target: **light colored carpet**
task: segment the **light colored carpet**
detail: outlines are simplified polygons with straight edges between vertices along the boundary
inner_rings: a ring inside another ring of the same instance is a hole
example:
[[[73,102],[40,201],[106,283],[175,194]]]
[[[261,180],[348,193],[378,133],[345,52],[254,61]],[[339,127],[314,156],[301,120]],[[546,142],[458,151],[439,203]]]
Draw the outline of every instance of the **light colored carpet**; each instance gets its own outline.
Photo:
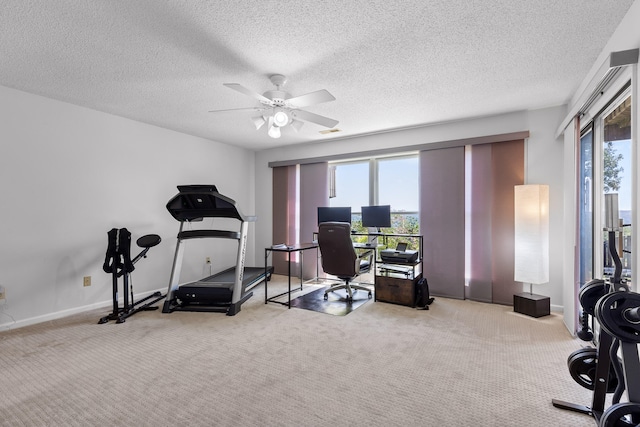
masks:
[[[5,426],[348,426],[594,426],[593,418],[553,408],[552,397],[583,404],[590,404],[590,392],[572,381],[565,365],[568,354],[585,344],[570,337],[558,314],[536,319],[513,313],[511,307],[437,298],[427,312],[371,300],[345,317],[265,303],[262,284],[236,317],[218,313],[140,312],[122,324],[96,324],[109,309],[93,311],[55,321],[0,333],[0,425]],[[284,288],[284,278],[275,275],[268,289]]]

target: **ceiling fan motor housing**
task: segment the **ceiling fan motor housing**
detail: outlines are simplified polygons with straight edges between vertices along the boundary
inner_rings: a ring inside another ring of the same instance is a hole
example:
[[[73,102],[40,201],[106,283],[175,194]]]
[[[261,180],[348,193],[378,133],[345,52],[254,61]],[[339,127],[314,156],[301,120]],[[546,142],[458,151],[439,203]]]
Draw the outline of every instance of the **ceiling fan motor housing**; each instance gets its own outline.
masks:
[[[264,93],[263,96],[270,99],[275,106],[284,106],[285,104],[285,100],[291,98],[290,94],[284,91],[275,90],[271,90]]]
[[[279,74],[275,74],[270,76],[270,80],[278,89],[286,84],[287,80],[286,76]]]

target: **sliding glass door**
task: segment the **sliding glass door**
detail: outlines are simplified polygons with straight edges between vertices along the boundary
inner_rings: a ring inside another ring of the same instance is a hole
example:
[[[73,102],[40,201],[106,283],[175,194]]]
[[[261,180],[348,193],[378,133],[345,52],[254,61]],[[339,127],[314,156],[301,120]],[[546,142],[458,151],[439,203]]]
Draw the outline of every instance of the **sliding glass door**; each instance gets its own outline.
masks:
[[[593,133],[593,126],[589,125],[583,132],[580,139],[580,173],[578,217],[580,238],[579,251],[579,285],[582,286],[594,277],[593,266],[593,239],[594,235],[593,222],[594,211],[593,206],[593,151],[594,142]]]
[[[579,234],[579,287],[593,278],[611,278],[615,271],[615,264],[610,252],[610,247],[614,247],[622,263],[621,277],[633,288],[632,239],[634,231],[631,214],[636,202],[634,193],[633,170],[636,166],[632,154],[635,149],[632,139],[631,114],[632,98],[628,89],[614,99],[582,130],[580,141],[579,187],[578,210]],[[606,194],[616,194],[618,215],[614,232],[611,242],[609,230],[605,230],[606,223],[605,198]]]

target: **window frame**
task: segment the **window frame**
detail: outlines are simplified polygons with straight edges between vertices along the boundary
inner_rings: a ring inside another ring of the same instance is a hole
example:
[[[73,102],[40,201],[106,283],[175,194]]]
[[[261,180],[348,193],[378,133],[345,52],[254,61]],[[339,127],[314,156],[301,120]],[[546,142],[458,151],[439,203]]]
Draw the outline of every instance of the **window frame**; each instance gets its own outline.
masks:
[[[638,198],[636,194],[639,187],[639,174],[635,172],[640,165],[636,126],[638,126],[636,118],[638,97],[635,88],[637,83],[633,74],[630,69],[625,69],[602,95],[599,100],[581,117],[580,132],[580,137],[591,127],[593,135],[593,185],[593,234],[592,238],[593,248],[593,268],[592,273],[594,278],[604,278],[604,253],[601,249],[604,244],[604,235],[602,231],[602,226],[604,218],[604,187],[603,183],[604,167],[604,119],[628,97],[632,96],[632,113],[631,158],[633,171],[631,180],[632,192],[631,211],[637,213],[638,203]],[[637,251],[639,240],[638,232],[632,232],[631,247],[632,254],[631,265],[631,284],[634,289],[638,289],[638,259]]]
[[[419,152],[405,152],[391,155],[377,156],[366,158],[361,158],[328,162],[330,170],[331,170],[329,180],[335,182],[335,186],[338,186],[336,177],[331,177],[331,173],[335,173],[337,167],[341,165],[368,164],[368,184],[369,191],[368,198],[370,206],[378,205],[382,203],[380,200],[380,188],[379,184],[380,170],[380,163],[386,161],[409,159],[415,159],[417,162],[417,170],[419,173]],[[404,210],[398,211],[391,210],[392,220],[392,228],[394,233],[398,233],[393,225],[393,219],[394,215],[409,216],[414,216],[418,218],[417,226],[418,230],[416,234],[420,233],[419,228],[420,224],[419,217],[419,204],[416,211],[410,211]],[[361,207],[356,207],[352,206],[352,216],[361,217]],[[393,239],[388,244],[395,244],[397,239]],[[418,187],[416,197],[419,197],[419,185]],[[333,205],[330,198],[330,206],[334,206]]]
[[[369,177],[369,205],[375,205],[379,204],[379,161],[408,159],[412,158],[419,159],[418,152],[413,152],[411,153],[405,153],[382,156],[376,156],[368,158],[362,158],[327,162],[330,168],[342,165],[357,164],[362,163],[360,164],[368,163]],[[391,214],[397,213],[406,214],[419,214],[419,210],[415,211],[393,211],[393,205]],[[355,211],[352,206],[352,214],[361,214],[361,211]]]

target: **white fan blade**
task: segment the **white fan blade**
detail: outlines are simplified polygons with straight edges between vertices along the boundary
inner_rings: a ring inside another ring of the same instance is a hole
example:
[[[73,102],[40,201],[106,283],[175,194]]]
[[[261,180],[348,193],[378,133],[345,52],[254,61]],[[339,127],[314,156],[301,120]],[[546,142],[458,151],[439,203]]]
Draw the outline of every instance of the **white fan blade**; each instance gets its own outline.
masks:
[[[236,83],[224,83],[223,85],[237,91],[246,95],[254,98],[264,104],[272,105],[272,101],[268,98],[241,85]]]
[[[330,128],[334,127],[338,124],[337,120],[332,119],[313,113],[303,110],[295,110],[291,112],[295,117],[306,121],[315,123],[325,127]]]
[[[233,109],[213,110],[208,111],[211,113],[225,112],[240,111],[263,111],[267,108],[257,107],[253,107],[237,108]]]
[[[335,100],[336,98],[325,89],[313,92],[295,97],[287,99],[286,102],[289,106],[296,108],[300,108],[312,105],[314,105]]]

